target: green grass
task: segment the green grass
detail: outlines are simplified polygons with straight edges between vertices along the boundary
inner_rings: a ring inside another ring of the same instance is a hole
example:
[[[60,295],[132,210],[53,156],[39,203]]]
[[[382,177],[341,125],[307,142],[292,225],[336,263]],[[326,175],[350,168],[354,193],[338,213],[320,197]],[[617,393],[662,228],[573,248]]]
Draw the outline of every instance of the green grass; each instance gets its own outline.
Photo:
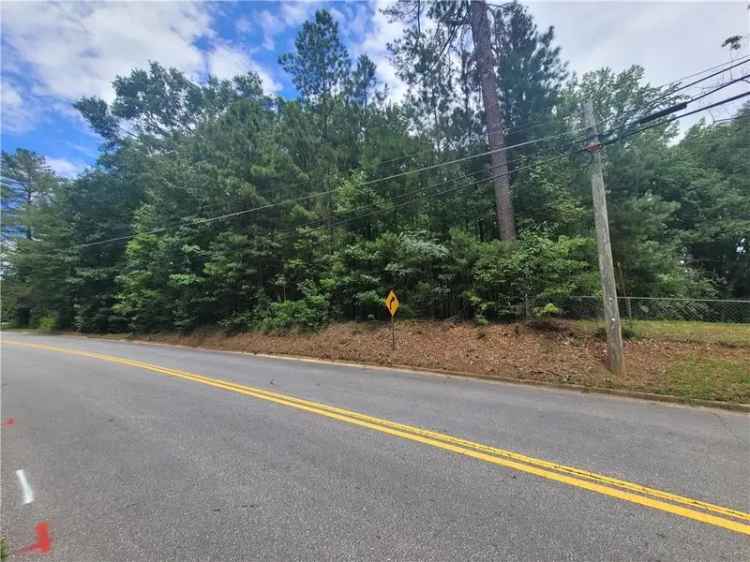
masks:
[[[745,403],[750,403],[750,364],[743,360],[707,358],[695,355],[687,359],[676,363],[670,366],[667,372],[667,392],[678,396],[698,399],[727,401]]]
[[[624,321],[623,326],[633,331],[638,337],[687,342],[708,343],[719,343],[731,346],[750,347],[750,324],[693,322],[689,321],[642,321]],[[602,323],[594,320],[580,320],[574,322],[574,325],[587,334],[594,334]]]
[[[3,561],[7,559],[9,555],[9,551],[6,540],[5,538],[0,538],[0,561]]]

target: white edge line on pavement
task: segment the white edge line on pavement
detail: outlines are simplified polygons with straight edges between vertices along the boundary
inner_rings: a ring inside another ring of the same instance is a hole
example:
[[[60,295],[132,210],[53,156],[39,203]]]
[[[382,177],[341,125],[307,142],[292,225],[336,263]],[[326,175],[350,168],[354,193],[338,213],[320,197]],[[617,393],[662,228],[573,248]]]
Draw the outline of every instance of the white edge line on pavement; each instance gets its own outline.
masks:
[[[25,505],[30,503],[34,501],[33,491],[26,477],[25,473],[23,469],[18,469],[20,470],[16,470],[16,474],[23,493],[23,504]]]

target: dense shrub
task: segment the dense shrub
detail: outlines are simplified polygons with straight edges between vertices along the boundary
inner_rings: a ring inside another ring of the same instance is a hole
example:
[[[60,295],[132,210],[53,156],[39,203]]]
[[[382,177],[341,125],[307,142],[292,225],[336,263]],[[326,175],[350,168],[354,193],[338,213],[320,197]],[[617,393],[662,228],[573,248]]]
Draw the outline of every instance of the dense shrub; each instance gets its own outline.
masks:
[[[37,319],[36,326],[38,330],[46,332],[52,332],[58,328],[58,322],[56,317],[52,314],[46,314]]]
[[[282,332],[292,330],[316,330],[327,323],[329,318],[329,302],[326,296],[318,293],[314,285],[308,284],[303,288],[304,298],[296,300],[289,300],[271,303],[266,312],[257,311],[262,315],[256,323],[256,327],[264,331]]]
[[[500,242],[487,243],[473,269],[473,286],[467,294],[476,314],[498,319],[506,317],[521,317],[529,301],[560,299],[571,295],[596,293],[598,286],[598,279],[596,271],[595,242],[589,238],[560,236],[554,239],[538,233],[525,234],[516,244]]]

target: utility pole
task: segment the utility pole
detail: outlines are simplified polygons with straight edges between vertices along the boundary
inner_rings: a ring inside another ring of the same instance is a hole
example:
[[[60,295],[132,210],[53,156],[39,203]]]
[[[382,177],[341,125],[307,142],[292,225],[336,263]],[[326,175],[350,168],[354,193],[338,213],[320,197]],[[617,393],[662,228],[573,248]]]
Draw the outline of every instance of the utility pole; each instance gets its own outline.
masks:
[[[504,130],[504,122],[497,93],[498,85],[490,39],[490,28],[485,0],[472,0],[470,7],[470,17],[475,56],[479,73],[489,146],[492,151],[491,161],[494,178],[494,187],[496,203],[496,216],[501,240],[516,240],[516,234],[507,160],[507,151],[501,149],[505,147]]]
[[[615,374],[622,375],[625,369],[624,363],[622,334],[611,247],[606,198],[604,179],[602,171],[601,146],[594,116],[593,105],[591,101],[587,101],[584,106],[584,119],[588,134],[588,140],[589,144],[586,149],[592,154],[591,180],[599,265],[603,294],[604,315],[606,324],[609,366]]]

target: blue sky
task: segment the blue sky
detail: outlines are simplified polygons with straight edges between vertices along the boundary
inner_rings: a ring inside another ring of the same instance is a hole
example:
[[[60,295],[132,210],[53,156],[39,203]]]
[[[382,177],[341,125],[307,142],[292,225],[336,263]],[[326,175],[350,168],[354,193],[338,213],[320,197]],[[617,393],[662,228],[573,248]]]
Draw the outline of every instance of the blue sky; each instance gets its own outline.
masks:
[[[45,155],[55,172],[72,177],[95,160],[100,139],[90,131],[70,105],[82,95],[95,95],[112,100],[111,80],[137,67],[144,67],[150,59],[177,68],[199,82],[210,72],[224,79],[252,69],[260,74],[266,92],[293,98],[295,90],[277,63],[279,54],[292,50],[294,38],[301,24],[322,7],[332,10],[353,58],[365,52],[378,64],[378,78],[389,86],[392,96],[398,100],[405,91],[388,59],[386,44],[399,36],[402,29],[379,11],[388,0],[351,2],[111,2],[87,3],[65,2],[2,2],[2,148],[8,152],[24,146]],[[629,3],[601,2],[541,2],[528,4],[540,27],[555,25],[563,56],[579,74],[606,65],[621,70],[634,63],[644,65],[650,82],[660,84],[729,59],[728,53],[719,46],[725,37],[735,34],[747,35],[750,13],[744,0],[735,2]],[[750,54],[748,41],[740,54]],[[714,118],[727,116],[719,111]]]
[[[53,168],[64,175],[73,175],[95,159],[100,141],[79,118],[70,105],[83,95],[97,95],[108,101],[112,99],[111,79],[153,60],[178,68],[197,81],[204,80],[209,72],[224,79],[249,70],[258,72],[268,93],[292,97],[295,90],[277,63],[280,54],[291,50],[298,27],[319,8],[328,8],[340,22],[344,40],[354,55],[364,48],[379,22],[375,4],[370,3],[316,2],[249,2],[71,3],[5,2],[2,6],[2,150],[11,151],[18,147],[30,148],[47,156]],[[381,55],[384,49],[370,47],[376,56]]]

